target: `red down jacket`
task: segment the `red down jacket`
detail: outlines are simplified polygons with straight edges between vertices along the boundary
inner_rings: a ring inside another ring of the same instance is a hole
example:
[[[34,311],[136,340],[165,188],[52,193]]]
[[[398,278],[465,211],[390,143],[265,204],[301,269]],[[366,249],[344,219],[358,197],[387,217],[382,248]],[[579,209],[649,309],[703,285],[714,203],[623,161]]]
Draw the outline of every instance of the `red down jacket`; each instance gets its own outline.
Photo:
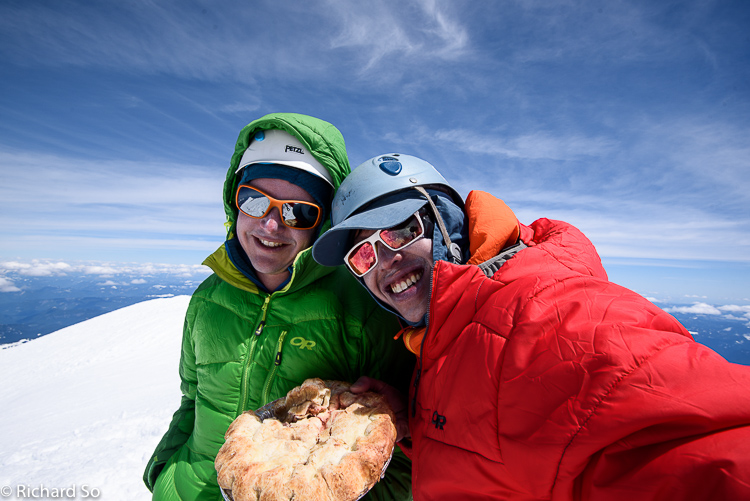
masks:
[[[412,448],[403,447],[413,460],[413,499],[482,500],[492,499],[537,500],[750,500],[750,367],[730,363],[692,338],[680,323],[636,293],[609,282],[594,247],[581,232],[566,223],[542,219],[527,227],[519,224],[520,238],[528,247],[509,259],[490,280],[475,266],[456,266],[440,260],[434,267],[429,319],[412,385],[410,416]],[[474,219],[509,208],[493,197],[482,193],[480,203],[469,203],[478,193],[472,192],[466,206]]]

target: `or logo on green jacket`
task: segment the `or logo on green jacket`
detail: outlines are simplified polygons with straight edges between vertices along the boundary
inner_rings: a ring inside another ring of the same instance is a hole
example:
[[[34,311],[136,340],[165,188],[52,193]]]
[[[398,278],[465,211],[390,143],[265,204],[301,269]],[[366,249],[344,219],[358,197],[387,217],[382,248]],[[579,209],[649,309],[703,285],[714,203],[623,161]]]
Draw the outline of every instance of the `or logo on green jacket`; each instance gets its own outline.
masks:
[[[315,347],[316,343],[313,341],[309,341],[302,337],[296,337],[291,339],[290,344],[299,348],[300,349],[304,349],[311,350]]]

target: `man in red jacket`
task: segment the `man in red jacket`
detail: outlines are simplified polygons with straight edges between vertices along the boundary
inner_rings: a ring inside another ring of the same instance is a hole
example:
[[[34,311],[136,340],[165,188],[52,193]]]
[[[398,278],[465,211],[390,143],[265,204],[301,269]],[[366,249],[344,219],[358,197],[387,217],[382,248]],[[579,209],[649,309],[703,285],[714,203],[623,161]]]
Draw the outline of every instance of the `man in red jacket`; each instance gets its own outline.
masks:
[[[396,408],[408,409],[408,427],[399,422],[400,445],[412,459],[413,499],[485,500],[489,499],[610,500],[643,500],[750,499],[750,367],[732,364],[694,340],[678,321],[634,292],[609,282],[594,246],[579,230],[564,222],[541,219],[525,227],[502,201],[484,192],[471,192],[465,202],[429,163],[408,155],[392,154],[375,157],[353,170],[337,191],[332,211],[333,226],[312,248],[315,260],[331,267],[343,262],[383,307],[399,315],[406,327],[402,332],[405,344],[418,357],[407,403],[381,381],[360,379],[359,390],[375,389],[388,395]]]

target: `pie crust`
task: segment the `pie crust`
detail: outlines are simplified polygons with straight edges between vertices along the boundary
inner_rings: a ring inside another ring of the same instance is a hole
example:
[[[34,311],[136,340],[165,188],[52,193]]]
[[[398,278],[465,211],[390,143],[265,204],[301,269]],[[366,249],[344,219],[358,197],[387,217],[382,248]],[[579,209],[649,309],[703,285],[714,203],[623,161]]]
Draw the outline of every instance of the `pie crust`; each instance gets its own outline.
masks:
[[[291,390],[286,396],[257,410],[244,412],[229,427],[225,435],[225,441],[215,460],[218,482],[226,498],[235,501],[304,501],[354,501],[363,496],[382,476],[393,452],[396,436],[395,417],[383,396],[375,393],[354,394],[348,391],[350,384],[342,382],[308,379],[300,386]]]

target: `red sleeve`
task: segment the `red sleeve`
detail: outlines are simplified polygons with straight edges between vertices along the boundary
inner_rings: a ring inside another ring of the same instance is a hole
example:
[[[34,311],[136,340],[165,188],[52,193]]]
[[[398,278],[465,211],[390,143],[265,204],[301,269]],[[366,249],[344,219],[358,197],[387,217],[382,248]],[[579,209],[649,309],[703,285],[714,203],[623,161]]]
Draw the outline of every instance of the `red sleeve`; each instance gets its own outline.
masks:
[[[505,286],[506,295],[517,286],[519,298],[527,295],[531,298],[515,311],[515,316],[503,321],[502,313],[508,300],[488,310],[497,323],[513,324],[504,360],[498,403],[500,443],[508,471],[522,484],[535,486],[541,495],[549,493],[552,500],[571,499],[591,501],[644,500],[682,501],[750,498],[750,367],[730,363],[708,348],[696,342],[675,319],[636,294],[611,283],[590,278],[559,274],[554,282],[526,285],[518,281]]]
[[[570,443],[561,463],[561,478],[565,476],[565,468],[577,469],[576,463],[586,462],[585,470],[572,481],[576,499],[589,500],[729,500],[750,499],[750,368],[729,363],[709,349],[697,343],[690,341],[662,349],[620,380],[609,392]]]

